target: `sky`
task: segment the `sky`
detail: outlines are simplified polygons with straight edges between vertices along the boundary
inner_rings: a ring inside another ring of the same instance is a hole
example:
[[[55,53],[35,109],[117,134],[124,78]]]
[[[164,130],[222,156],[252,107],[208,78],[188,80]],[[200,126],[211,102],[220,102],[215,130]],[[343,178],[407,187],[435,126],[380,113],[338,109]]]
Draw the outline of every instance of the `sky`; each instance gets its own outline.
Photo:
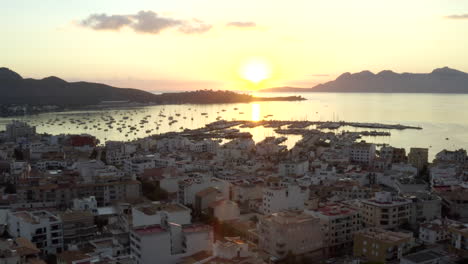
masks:
[[[130,87],[156,91],[210,89],[251,90],[268,87],[284,86],[309,87],[334,79],[344,72],[392,70],[396,72],[429,72],[436,68],[448,66],[468,73],[468,0],[234,0],[173,0],[167,1],[145,0],[0,0],[0,67],[8,67],[25,77],[42,78],[53,75],[69,81],[80,80],[102,82],[120,87]],[[260,82],[249,75],[264,76]]]

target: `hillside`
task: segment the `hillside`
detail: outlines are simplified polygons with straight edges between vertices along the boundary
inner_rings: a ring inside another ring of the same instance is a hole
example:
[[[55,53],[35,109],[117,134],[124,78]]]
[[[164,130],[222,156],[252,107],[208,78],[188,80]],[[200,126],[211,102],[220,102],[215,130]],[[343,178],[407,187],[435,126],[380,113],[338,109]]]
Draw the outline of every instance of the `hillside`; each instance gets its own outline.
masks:
[[[48,77],[40,80],[34,79],[24,79],[17,73],[6,68],[0,68],[0,104],[9,105],[15,104],[38,105],[55,105],[69,107],[76,107],[90,105],[96,105],[104,101],[125,101],[141,103],[164,104],[173,104],[194,103],[198,104],[221,103],[233,103],[257,101],[279,101],[304,100],[300,97],[277,97],[273,98],[263,97],[254,97],[249,95],[225,91],[219,91],[207,90],[177,93],[167,93],[156,95],[142,90],[126,88],[118,88],[103,84],[86,82],[68,82],[57,77]]]

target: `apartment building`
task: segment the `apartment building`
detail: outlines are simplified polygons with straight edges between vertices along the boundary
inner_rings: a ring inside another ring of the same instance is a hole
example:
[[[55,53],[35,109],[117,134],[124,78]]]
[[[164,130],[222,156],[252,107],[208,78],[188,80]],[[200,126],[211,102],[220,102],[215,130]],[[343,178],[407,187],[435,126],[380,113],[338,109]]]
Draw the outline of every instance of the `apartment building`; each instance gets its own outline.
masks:
[[[63,239],[63,232],[62,221],[56,216],[48,211],[42,210],[37,211],[29,211],[9,212],[8,217],[8,233],[15,238],[22,237],[27,239],[36,245],[43,255],[60,253],[63,249],[64,244]]]
[[[295,184],[281,184],[277,185],[271,185],[264,187],[262,199],[262,207],[261,211],[265,214],[269,214],[278,212],[283,210],[296,209],[304,209],[305,203],[309,197],[309,189]]]
[[[351,145],[349,149],[350,161],[367,165],[371,165],[373,162],[376,156],[376,148],[374,144],[362,142],[358,142],[360,143],[355,143]]]
[[[362,218],[363,222],[366,227],[376,227],[386,229],[390,229],[395,228],[404,223],[408,223],[410,219],[411,206],[412,200],[396,197],[389,192],[382,191],[375,193],[374,199],[362,199],[361,204]]]
[[[62,223],[63,233],[63,242],[66,248],[70,244],[76,245],[80,245],[88,241],[93,238],[96,234],[97,229],[94,223],[94,216],[92,212],[88,211],[67,211],[58,215]]]
[[[408,154],[408,162],[414,167],[416,167],[420,172],[428,163],[428,149],[426,148],[411,148],[409,153]]]
[[[324,247],[326,247],[330,255],[338,253],[343,249],[349,248],[352,244],[353,240],[353,234],[363,228],[360,217],[360,213],[359,211],[341,203],[328,203],[320,206],[315,210],[310,210],[306,209],[305,213],[320,219],[320,223],[324,234]]]
[[[267,215],[260,218],[257,229],[259,242],[259,249],[263,251],[271,256],[279,259],[286,256],[290,252],[296,255],[300,255],[317,253],[323,246],[323,233],[320,226],[320,219],[310,215],[308,215],[300,211],[293,211],[289,210]]]
[[[117,181],[98,183],[65,183],[61,184],[55,183],[47,183],[36,185],[27,185],[25,184],[17,187],[17,198],[16,202],[19,208],[41,207],[49,206],[50,207],[71,207],[73,204],[73,199],[94,196],[98,206],[108,206],[115,202],[129,200],[139,198],[141,195],[141,182],[134,180],[121,180]]]

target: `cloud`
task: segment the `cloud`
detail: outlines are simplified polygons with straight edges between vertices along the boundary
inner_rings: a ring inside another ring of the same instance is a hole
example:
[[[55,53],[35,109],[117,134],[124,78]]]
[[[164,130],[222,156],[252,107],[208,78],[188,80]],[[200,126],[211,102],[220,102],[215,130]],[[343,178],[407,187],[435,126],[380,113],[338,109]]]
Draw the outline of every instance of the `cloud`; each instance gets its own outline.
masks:
[[[86,19],[82,20],[80,24],[85,27],[89,27],[96,30],[119,30],[123,27],[131,24],[132,22],[127,16],[117,15],[113,15],[109,16],[105,14],[92,14]]]
[[[451,15],[444,17],[448,19],[461,20],[468,20],[468,12],[467,14],[455,15]]]
[[[257,26],[255,22],[247,21],[241,22],[243,21],[234,21],[232,22],[228,22],[226,25],[226,26],[231,27],[245,28],[249,28],[256,27]]]
[[[92,14],[87,18],[80,22],[81,25],[95,30],[110,30],[117,31],[124,27],[128,27],[138,33],[155,34],[159,34],[163,31],[169,29],[176,29],[180,32],[186,34],[199,34],[204,33],[210,30],[212,26],[199,20],[184,20],[164,17],[160,16],[154,11],[140,11],[136,14],[130,15],[116,15],[96,14]]]

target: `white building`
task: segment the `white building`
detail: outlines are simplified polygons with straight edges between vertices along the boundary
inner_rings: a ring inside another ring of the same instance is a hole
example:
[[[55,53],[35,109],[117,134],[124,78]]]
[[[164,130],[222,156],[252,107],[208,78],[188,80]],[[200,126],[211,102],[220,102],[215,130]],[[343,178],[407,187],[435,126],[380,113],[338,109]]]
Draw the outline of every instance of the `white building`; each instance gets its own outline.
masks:
[[[294,176],[299,176],[303,175],[308,172],[309,168],[309,161],[307,160],[299,160],[295,161],[288,161],[280,162],[279,167],[279,175],[284,177],[293,175]]]
[[[83,198],[79,199],[80,198],[73,199],[73,210],[80,211],[90,211],[94,214],[97,214],[98,210],[97,203],[97,201],[94,196],[90,196],[90,197]]]
[[[57,216],[47,211],[43,210],[41,211],[32,211],[10,212],[8,215],[8,231],[10,235],[16,238],[23,237],[33,242],[44,255],[51,254],[57,254],[63,250],[63,233],[61,220]]]
[[[146,204],[137,206],[132,208],[133,227],[137,227],[149,225],[167,225],[169,222],[181,225],[186,225],[191,223],[191,210],[181,204],[161,204],[156,202],[154,203]]]
[[[147,156],[131,158],[133,159],[124,160],[123,165],[124,163],[124,171],[130,174],[133,174],[138,175],[143,173],[145,169],[149,169],[154,168],[156,167],[156,163],[155,160],[156,156],[154,155],[145,155]]]
[[[375,145],[370,143],[361,142],[359,143],[355,143],[349,147],[349,152],[351,162],[355,162],[370,165],[374,161],[376,154],[376,149]]]
[[[261,211],[265,214],[269,214],[274,213],[285,210],[292,209],[304,209],[305,203],[309,198],[309,189],[295,184],[286,184],[279,186],[268,186],[264,187],[262,201],[262,207]]]
[[[107,140],[105,149],[106,151],[106,163],[109,164],[119,165],[123,163],[123,161],[129,159],[136,151],[137,147],[133,144],[116,141],[108,141]]]
[[[448,228],[451,223],[455,223],[456,222],[448,219],[434,219],[436,220],[429,221],[421,224],[419,228],[419,239],[425,244],[435,244],[442,241],[448,240],[452,237],[448,229]]]

